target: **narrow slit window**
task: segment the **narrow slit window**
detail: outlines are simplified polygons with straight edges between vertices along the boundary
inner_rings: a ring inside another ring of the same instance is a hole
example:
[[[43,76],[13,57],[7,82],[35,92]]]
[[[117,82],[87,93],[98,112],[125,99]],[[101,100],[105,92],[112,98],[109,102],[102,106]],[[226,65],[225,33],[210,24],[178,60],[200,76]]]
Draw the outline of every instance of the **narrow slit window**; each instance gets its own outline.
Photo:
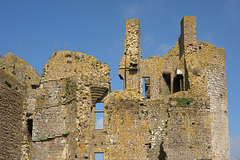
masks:
[[[142,92],[144,97],[147,99],[150,99],[150,78],[148,77],[144,78],[142,78],[142,81],[143,85],[142,83],[143,88]]]
[[[33,122],[33,119],[27,119],[27,124],[28,132],[30,136],[31,138],[32,136]]]
[[[144,98],[145,96],[145,78],[142,78],[142,92]]]
[[[95,129],[103,129],[103,116],[104,114],[103,103],[96,103],[95,108]]]
[[[165,90],[163,92],[163,94],[171,94],[171,74],[169,73],[163,73],[163,77],[165,82],[165,88],[164,86]]]
[[[95,160],[103,160],[103,153],[95,153]]]

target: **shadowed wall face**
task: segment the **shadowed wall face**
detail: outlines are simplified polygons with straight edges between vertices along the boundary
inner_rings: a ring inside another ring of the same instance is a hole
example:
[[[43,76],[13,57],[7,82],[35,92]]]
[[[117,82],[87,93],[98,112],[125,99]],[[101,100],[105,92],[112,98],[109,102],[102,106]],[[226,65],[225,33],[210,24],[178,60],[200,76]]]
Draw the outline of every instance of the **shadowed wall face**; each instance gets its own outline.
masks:
[[[0,159],[10,159],[19,160],[21,156],[21,152],[22,124],[22,104],[23,98],[21,94],[13,90],[6,85],[0,82],[0,135]]]

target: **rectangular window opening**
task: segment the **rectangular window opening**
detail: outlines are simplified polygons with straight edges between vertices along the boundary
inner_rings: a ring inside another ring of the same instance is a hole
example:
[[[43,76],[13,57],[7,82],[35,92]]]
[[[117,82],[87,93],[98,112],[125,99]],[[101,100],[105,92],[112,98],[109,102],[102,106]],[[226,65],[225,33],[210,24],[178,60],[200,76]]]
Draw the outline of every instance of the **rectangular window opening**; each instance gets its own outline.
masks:
[[[103,103],[96,103],[95,108],[95,129],[103,129],[103,122],[104,110]]]
[[[103,153],[99,152],[100,153],[95,153],[95,160],[103,160]]]
[[[31,85],[32,89],[39,89],[39,86],[37,85]]]
[[[169,73],[163,73],[163,77],[165,82],[166,89],[162,92],[165,94],[171,94],[171,74]]]
[[[150,99],[150,78],[148,77],[144,78],[142,78],[142,91],[143,95],[145,98],[146,99]]]
[[[28,132],[30,137],[32,137],[33,123],[33,119],[27,119],[27,126]]]
[[[174,93],[179,91],[183,91],[183,76],[182,75],[178,75],[174,78],[173,91]]]

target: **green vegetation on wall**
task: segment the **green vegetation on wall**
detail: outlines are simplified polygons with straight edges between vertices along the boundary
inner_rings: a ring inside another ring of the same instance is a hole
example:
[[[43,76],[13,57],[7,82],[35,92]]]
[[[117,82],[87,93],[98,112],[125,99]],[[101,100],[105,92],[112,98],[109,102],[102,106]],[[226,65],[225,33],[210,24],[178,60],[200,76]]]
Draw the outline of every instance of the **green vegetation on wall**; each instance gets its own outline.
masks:
[[[181,97],[183,98],[174,98],[173,100],[177,101],[177,105],[180,107],[184,107],[189,106],[192,101],[193,103],[193,99],[191,98],[185,98]]]

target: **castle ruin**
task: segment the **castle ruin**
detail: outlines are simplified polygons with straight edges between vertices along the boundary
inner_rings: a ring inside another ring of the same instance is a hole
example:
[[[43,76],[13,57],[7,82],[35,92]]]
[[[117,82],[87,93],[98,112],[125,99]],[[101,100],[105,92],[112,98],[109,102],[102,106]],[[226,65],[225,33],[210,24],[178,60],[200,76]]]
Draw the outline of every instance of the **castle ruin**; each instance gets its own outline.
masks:
[[[49,61],[45,64],[41,77],[26,61],[11,53],[6,54],[4,58],[0,58],[0,159],[45,160],[83,160],[87,159],[92,160],[102,157],[106,160],[207,160],[230,160],[227,93],[225,52],[223,48],[218,48],[206,42],[197,41],[196,30],[196,16],[184,16],[181,22],[181,34],[178,40],[171,50],[164,56],[151,56],[147,59],[141,59],[140,36],[140,24],[138,19],[126,19],[126,30],[124,44],[124,52],[119,65],[119,77],[123,80],[124,90],[112,91],[109,76],[110,70],[107,64],[99,61],[92,56],[78,52],[64,51],[54,52]]]

